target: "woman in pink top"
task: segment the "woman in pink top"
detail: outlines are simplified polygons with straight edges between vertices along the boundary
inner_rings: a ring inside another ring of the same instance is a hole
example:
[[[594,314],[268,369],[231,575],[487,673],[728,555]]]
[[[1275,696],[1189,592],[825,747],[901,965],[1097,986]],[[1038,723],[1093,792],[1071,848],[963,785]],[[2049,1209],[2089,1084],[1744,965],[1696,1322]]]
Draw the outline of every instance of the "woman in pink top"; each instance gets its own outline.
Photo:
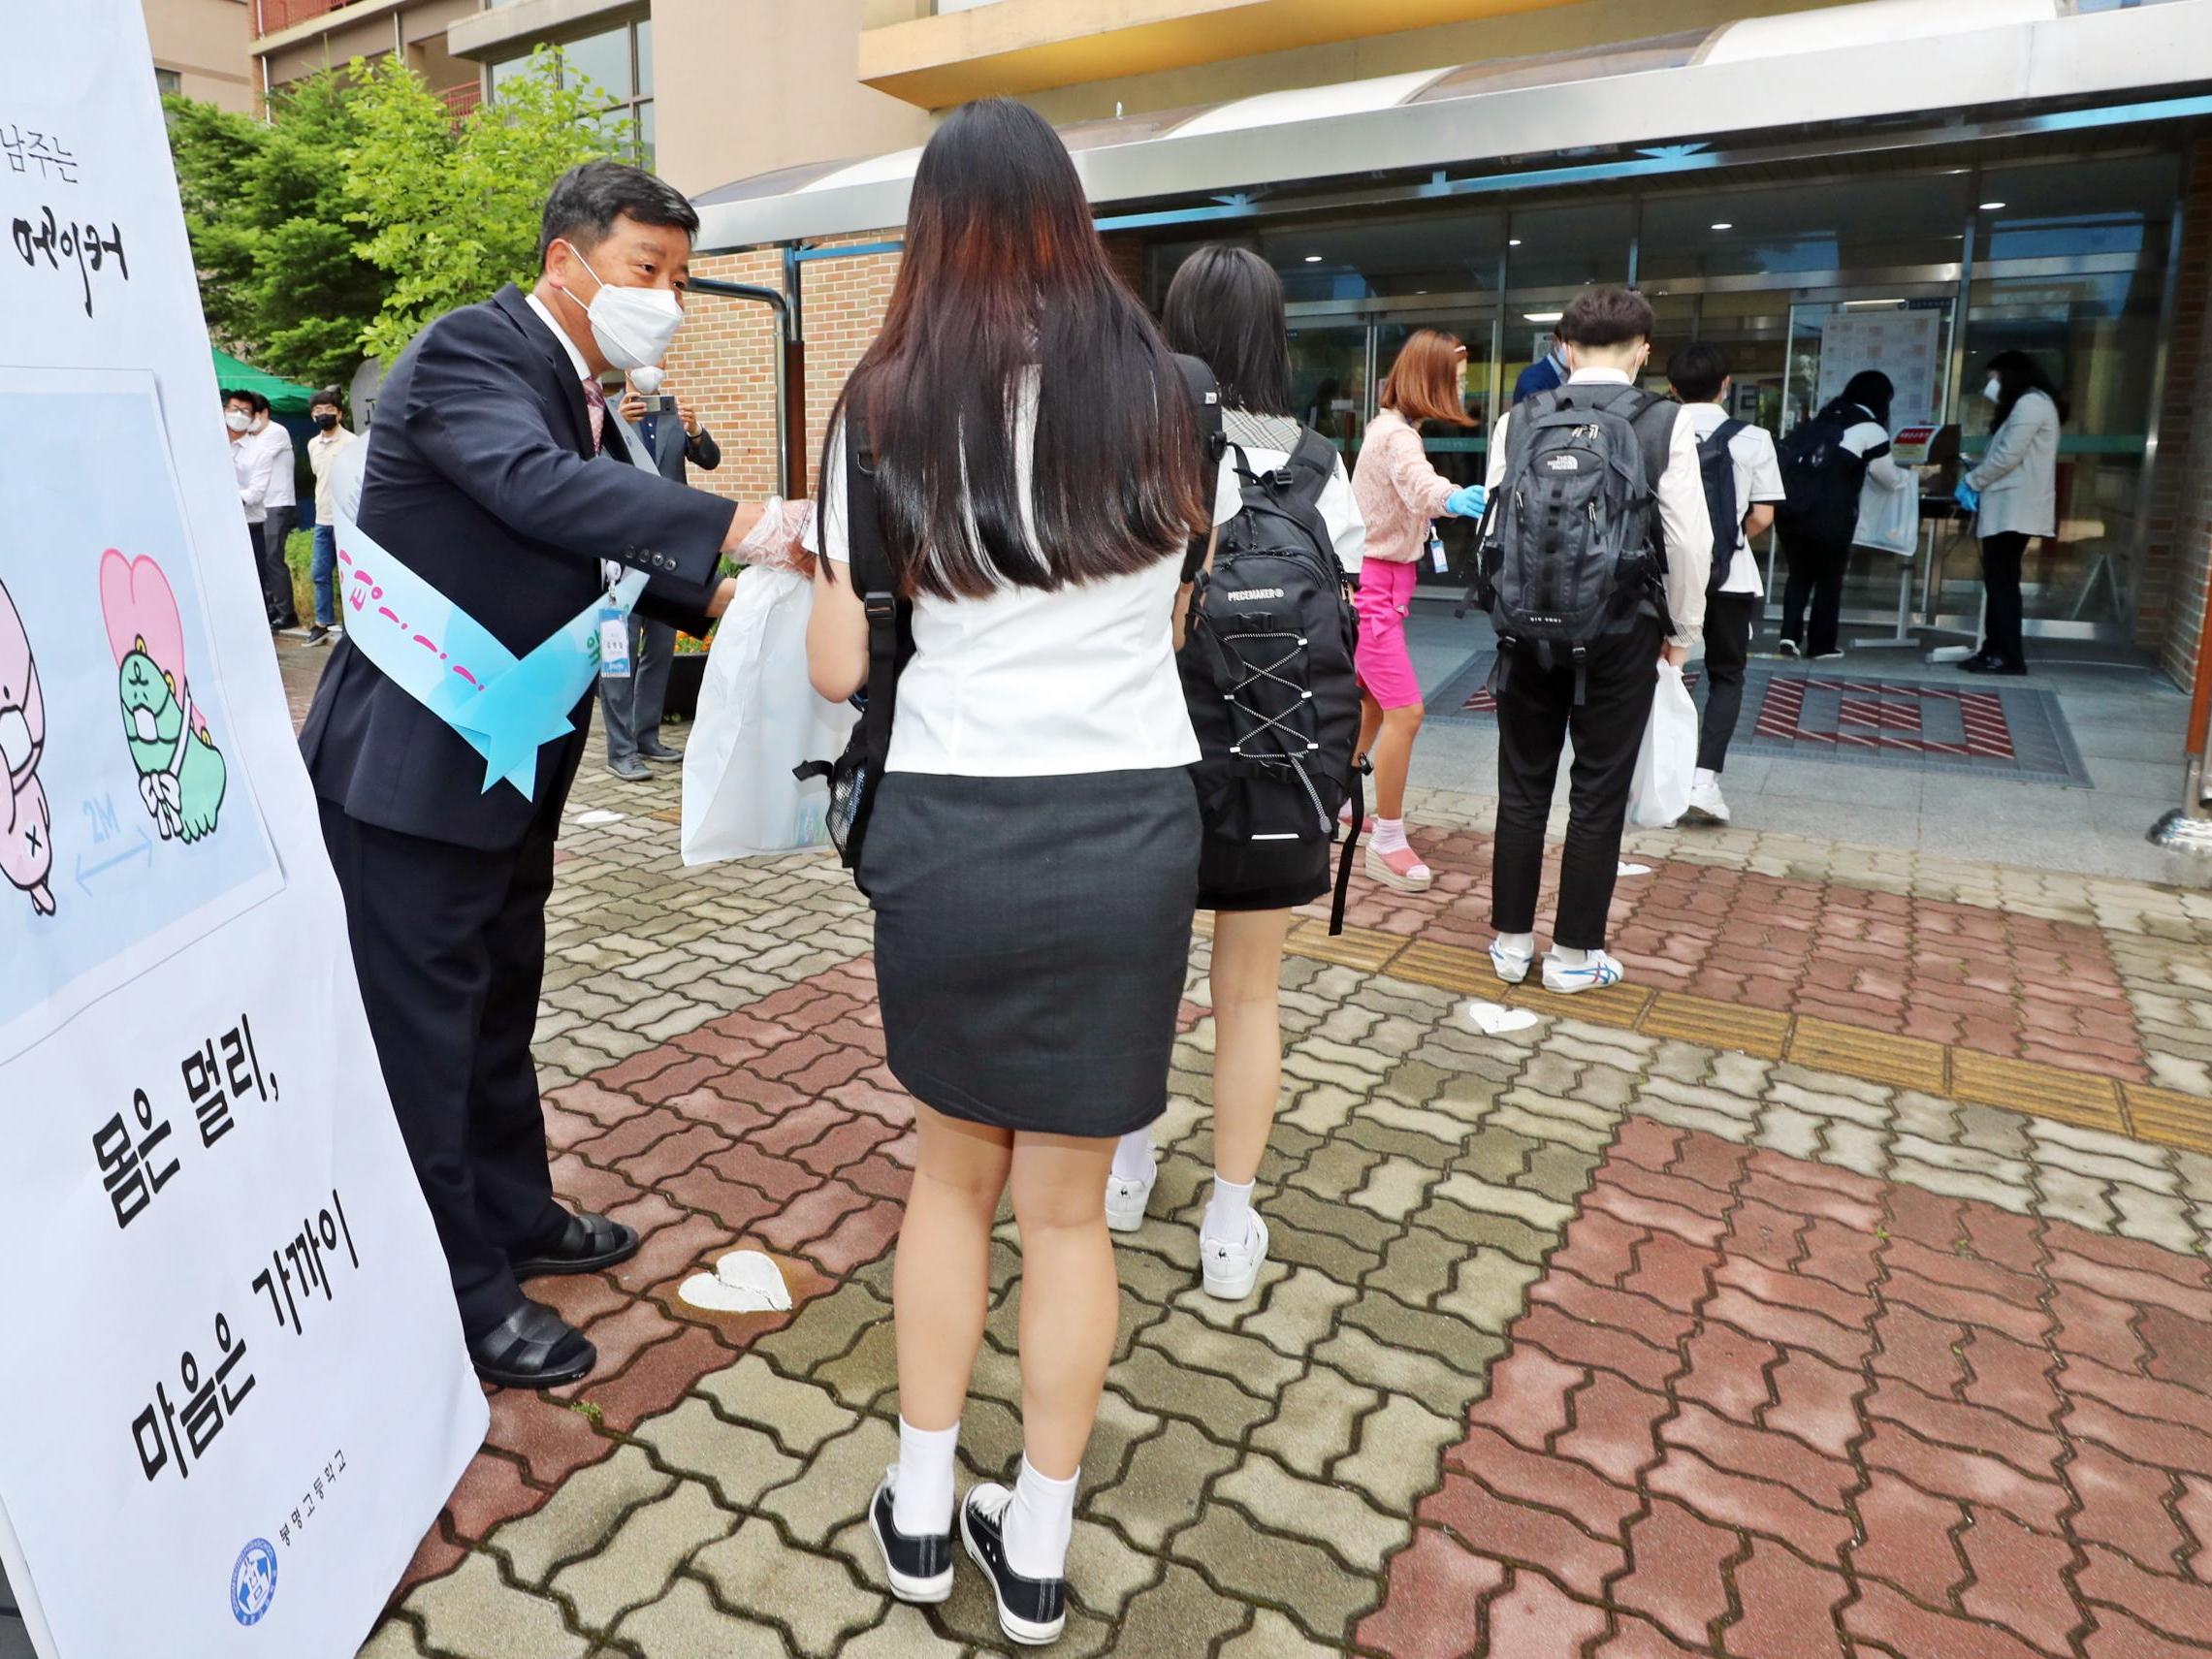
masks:
[[[1436,472],[1427,458],[1417,423],[1432,420],[1472,427],[1459,399],[1465,346],[1451,335],[1423,329],[1404,345],[1381,392],[1382,411],[1367,430],[1353,480],[1354,495],[1367,526],[1366,555],[1357,600],[1360,627],[1356,664],[1362,690],[1362,753],[1372,759],[1376,819],[1364,865],[1368,877],[1400,891],[1419,892],[1430,886],[1431,873],[1408,842],[1401,814],[1412,747],[1426,713],[1404,635],[1420,561],[1426,556],[1434,517],[1481,515],[1484,493],[1480,485],[1459,487]]]

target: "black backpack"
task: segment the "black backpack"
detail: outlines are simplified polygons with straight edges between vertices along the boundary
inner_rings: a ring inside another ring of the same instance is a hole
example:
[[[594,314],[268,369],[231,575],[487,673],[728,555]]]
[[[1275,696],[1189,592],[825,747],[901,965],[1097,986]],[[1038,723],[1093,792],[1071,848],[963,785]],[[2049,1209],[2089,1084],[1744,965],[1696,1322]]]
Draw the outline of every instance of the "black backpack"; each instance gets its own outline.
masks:
[[[1583,698],[1583,667],[1588,645],[1640,603],[1651,602],[1671,633],[1663,588],[1666,561],[1655,510],[1655,488],[1672,428],[1654,417],[1680,411],[1650,394],[1622,384],[1571,384],[1528,399],[1513,412],[1507,434],[1507,468],[1486,505],[1476,595],[1490,612],[1499,639],[1498,685],[1516,654],[1528,650],[1544,667],[1569,655],[1577,667],[1576,702]]]
[[[1730,417],[1698,443],[1698,457],[1709,516],[1715,535],[1708,588],[1709,596],[1721,590],[1730,573],[1743,527],[1744,512],[1737,497],[1732,440],[1748,423]]]
[[[876,790],[887,763],[899,674],[914,653],[911,601],[900,595],[883,541],[875,483],[874,459],[862,411],[850,401],[845,416],[845,505],[850,577],[863,600],[868,622],[869,669],[865,690],[852,700],[862,711],[842,754],[833,762],[815,760],[793,768],[799,779],[827,778],[831,789],[826,825],[842,862],[865,895],[859,866]]]
[[[1850,428],[1861,423],[1856,410],[1824,409],[1782,438],[1777,448],[1785,497],[1776,513],[1784,534],[1795,534],[1833,545],[1849,544],[1856,530],[1862,485],[1871,463],[1889,452],[1887,440],[1862,456],[1851,451],[1843,441]]]
[[[1338,466],[1330,441],[1303,427],[1282,468],[1255,474],[1241,447],[1228,446],[1241,486],[1242,511],[1221,527],[1210,571],[1198,571],[1180,659],[1188,709],[1202,756],[1193,769],[1206,835],[1239,845],[1333,841],[1340,808],[1351,799],[1356,824],[1337,872],[1330,932],[1341,933],[1358,821],[1365,813],[1356,757],[1361,699],[1353,663],[1359,628],[1348,581],[1316,502]]]

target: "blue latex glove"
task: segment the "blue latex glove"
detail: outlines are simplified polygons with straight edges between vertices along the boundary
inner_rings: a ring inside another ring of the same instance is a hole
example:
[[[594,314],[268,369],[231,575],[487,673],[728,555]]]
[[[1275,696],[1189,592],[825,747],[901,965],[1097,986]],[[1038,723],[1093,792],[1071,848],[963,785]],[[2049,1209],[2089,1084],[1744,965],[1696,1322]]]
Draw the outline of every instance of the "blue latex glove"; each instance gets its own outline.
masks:
[[[1445,504],[1445,511],[1452,516],[1479,518],[1484,510],[1486,491],[1482,485],[1472,484],[1457,490],[1449,496]]]
[[[1958,505],[1969,515],[1977,514],[1980,497],[1980,492],[1962,480],[1955,489],[1954,497]]]

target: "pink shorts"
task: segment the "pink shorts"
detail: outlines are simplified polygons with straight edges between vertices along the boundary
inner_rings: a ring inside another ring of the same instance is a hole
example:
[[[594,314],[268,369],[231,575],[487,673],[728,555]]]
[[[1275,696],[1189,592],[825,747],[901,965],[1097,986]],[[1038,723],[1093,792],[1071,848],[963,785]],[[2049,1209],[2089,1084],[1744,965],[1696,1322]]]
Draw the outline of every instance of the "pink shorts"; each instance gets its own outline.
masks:
[[[1421,703],[1423,695],[1410,659],[1404,629],[1418,575],[1415,563],[1368,559],[1362,566],[1356,603],[1360,622],[1355,668],[1362,686],[1381,707],[1389,711]]]

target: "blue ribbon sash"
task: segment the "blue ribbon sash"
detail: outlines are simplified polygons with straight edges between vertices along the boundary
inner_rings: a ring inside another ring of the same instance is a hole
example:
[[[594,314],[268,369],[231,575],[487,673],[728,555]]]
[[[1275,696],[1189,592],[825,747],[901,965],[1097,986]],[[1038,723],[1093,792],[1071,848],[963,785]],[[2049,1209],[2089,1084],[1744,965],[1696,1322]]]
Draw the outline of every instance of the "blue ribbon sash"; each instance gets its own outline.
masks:
[[[520,659],[472,617],[362,531],[342,508],[337,514],[337,545],[347,639],[382,672],[465,740],[486,760],[485,793],[503,778],[527,799],[534,799],[537,750],[575,730],[568,714],[590,689],[599,671],[599,620],[610,601],[626,618],[648,579],[644,571],[624,572],[604,598],[597,598]]]

